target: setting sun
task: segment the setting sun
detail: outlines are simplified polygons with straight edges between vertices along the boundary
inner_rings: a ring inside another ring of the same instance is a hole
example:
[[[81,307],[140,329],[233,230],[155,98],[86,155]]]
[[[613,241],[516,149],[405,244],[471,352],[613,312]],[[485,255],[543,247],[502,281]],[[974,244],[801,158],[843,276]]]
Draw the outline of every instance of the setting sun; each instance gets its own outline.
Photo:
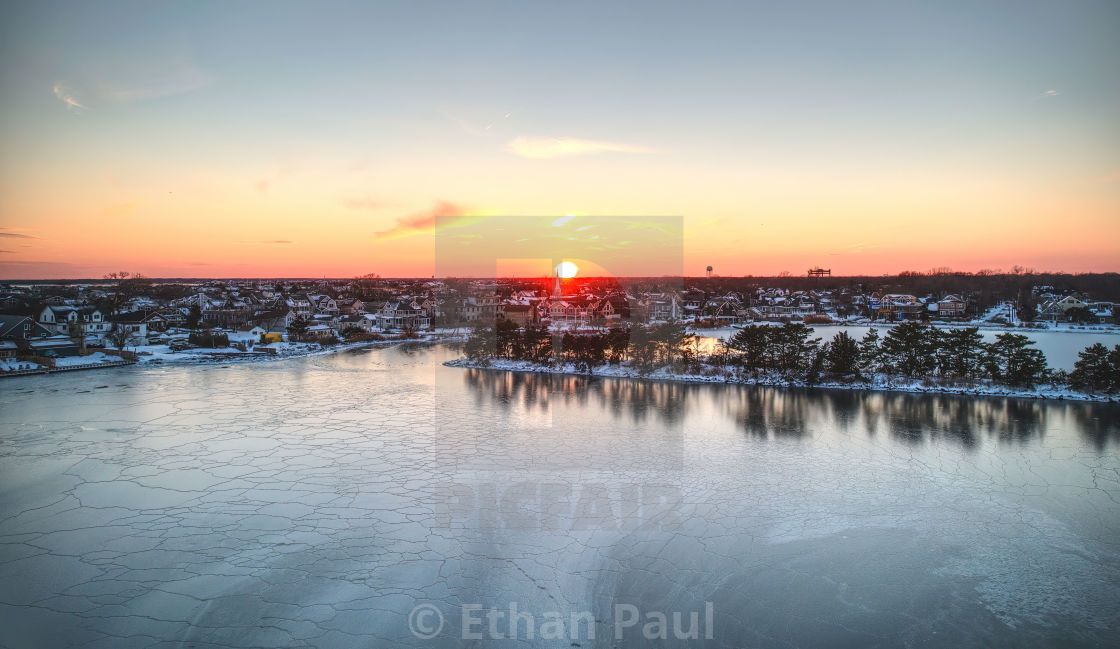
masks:
[[[556,266],[555,270],[558,277],[565,279],[569,279],[574,277],[577,275],[579,268],[576,264],[569,261],[564,261]]]

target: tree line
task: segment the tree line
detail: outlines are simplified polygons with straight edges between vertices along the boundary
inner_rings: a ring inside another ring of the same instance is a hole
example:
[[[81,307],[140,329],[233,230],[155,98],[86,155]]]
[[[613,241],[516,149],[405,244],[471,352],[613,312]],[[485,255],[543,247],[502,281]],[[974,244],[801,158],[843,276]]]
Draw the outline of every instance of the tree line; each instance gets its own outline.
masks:
[[[626,362],[644,373],[664,366],[681,373],[698,373],[717,367],[757,379],[779,379],[812,385],[824,381],[850,383],[870,381],[875,376],[910,380],[925,379],[965,382],[983,379],[1010,386],[1025,387],[1048,381],[1081,390],[1112,393],[1120,390],[1120,344],[1111,350],[1098,343],[1083,350],[1073,372],[1052,371],[1044,355],[1026,335],[1000,332],[992,342],[985,342],[977,327],[941,329],[916,322],[899,323],[882,334],[873,328],[860,340],[842,331],[826,342],[813,337],[813,328],[801,323],[788,323],[783,326],[749,325],[709,353],[701,353],[700,336],[689,333],[684,323],[670,322],[597,331],[553,333],[543,326],[519,327],[508,321],[499,321],[494,327],[476,328],[465,343],[465,356],[476,361],[494,358],[528,361],[540,364],[570,363],[586,373],[601,365],[617,365]]]

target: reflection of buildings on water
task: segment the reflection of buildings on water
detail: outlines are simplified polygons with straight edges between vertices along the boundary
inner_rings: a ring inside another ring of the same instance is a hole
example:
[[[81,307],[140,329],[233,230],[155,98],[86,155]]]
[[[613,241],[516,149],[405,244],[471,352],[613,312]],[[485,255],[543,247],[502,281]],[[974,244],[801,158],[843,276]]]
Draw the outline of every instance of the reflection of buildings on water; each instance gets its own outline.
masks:
[[[658,421],[664,423],[679,423],[687,411],[685,404],[688,393],[704,386],[690,384],[619,379],[605,380],[600,378],[542,373],[526,373],[465,369],[464,380],[474,393],[476,402],[489,402],[509,408],[516,407],[528,412],[536,411],[548,412],[552,406],[570,404],[580,406],[595,405],[628,422]]]
[[[464,369],[464,379],[478,403],[497,404],[500,408],[545,413],[557,404],[595,405],[623,423],[681,424],[689,413],[701,412],[732,423],[750,436],[762,439],[795,438],[834,433],[882,436],[907,446],[943,438],[971,448],[986,438],[1001,443],[1029,443],[1055,429],[1076,431],[1102,449],[1111,441],[1120,441],[1120,406],[1108,404],[1068,403],[1028,399],[977,397],[891,392],[789,389],[738,385],[700,384]]]
[[[1077,426],[1082,437],[1092,442],[1095,448],[1102,451],[1113,445],[1120,443],[1120,404],[1097,404],[1072,402],[1064,404],[1063,409]]]
[[[837,390],[785,390],[778,388],[735,387],[741,394],[731,394],[725,411],[749,433],[761,438],[859,432],[869,437],[884,435],[899,443],[912,444],[943,438],[971,447],[984,437],[994,437],[1001,441],[1027,441],[1043,434],[1048,408],[1043,402],[1020,399],[1000,399],[905,393]]]

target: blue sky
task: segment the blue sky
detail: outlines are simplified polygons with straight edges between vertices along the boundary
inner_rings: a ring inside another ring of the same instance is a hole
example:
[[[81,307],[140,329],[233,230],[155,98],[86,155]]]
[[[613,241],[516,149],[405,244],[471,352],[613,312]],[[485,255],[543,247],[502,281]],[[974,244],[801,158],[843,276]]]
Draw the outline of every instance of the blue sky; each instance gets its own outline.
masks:
[[[686,219],[686,259],[713,259],[730,274],[775,272],[832,256],[854,270],[896,272],[903,261],[968,268],[1017,264],[1098,270],[1119,258],[1117,225],[1120,160],[1120,4],[1103,2],[641,3],[114,3],[47,3],[8,4],[1,35],[2,221],[9,232],[36,231],[25,247],[0,254],[6,275],[64,269],[63,262],[95,270],[115,259],[89,252],[68,236],[75,222],[98,218],[111,230],[132,230],[141,218],[157,242],[172,237],[184,242],[182,257],[159,262],[143,256],[121,258],[152,274],[183,271],[191,262],[233,273],[233,261],[274,273],[300,259],[326,273],[359,271],[366,252],[402,268],[432,245],[430,237],[383,250],[373,234],[443,204],[478,213],[680,214]],[[1003,247],[965,245],[943,262],[922,256],[915,237],[944,246],[981,220],[1036,233],[1010,236]],[[266,227],[307,249],[274,251],[207,245],[206,233],[232,220],[253,231]],[[300,214],[320,213],[322,226],[357,233],[361,248],[310,232]],[[1038,231],[1071,221],[1056,238]]]

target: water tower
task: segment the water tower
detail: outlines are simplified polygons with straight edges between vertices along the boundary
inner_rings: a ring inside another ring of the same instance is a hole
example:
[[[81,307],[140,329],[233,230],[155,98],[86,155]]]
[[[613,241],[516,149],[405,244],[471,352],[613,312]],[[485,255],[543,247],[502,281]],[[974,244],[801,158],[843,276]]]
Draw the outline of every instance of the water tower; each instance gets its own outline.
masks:
[[[706,276],[709,280],[712,276],[713,270],[713,266],[710,265],[706,267]]]

